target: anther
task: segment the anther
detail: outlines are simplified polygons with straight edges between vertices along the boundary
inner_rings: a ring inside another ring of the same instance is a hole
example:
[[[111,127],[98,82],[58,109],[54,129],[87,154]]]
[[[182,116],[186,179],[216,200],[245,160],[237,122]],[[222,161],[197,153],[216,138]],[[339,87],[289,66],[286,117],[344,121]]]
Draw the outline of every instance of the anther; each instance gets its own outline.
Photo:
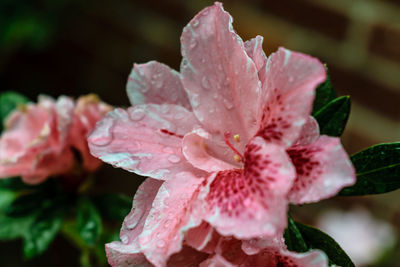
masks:
[[[233,137],[236,142],[239,143],[240,141],[240,135],[239,134],[235,134]]]
[[[242,160],[240,156],[236,154],[234,156],[234,160],[238,162],[241,162]]]
[[[230,149],[235,153],[234,158],[235,161],[239,162],[243,162],[243,157],[240,153],[229,141],[230,136],[231,136],[229,132],[225,132],[224,136],[225,142]],[[234,140],[237,141],[237,138],[234,137]],[[234,135],[237,136],[240,138],[239,135]]]

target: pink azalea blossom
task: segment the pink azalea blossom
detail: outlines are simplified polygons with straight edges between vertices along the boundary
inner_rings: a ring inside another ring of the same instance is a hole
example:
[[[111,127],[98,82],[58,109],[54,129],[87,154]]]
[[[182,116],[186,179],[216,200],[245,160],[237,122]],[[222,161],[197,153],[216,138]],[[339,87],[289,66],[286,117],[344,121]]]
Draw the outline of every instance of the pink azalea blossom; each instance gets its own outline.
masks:
[[[95,124],[111,107],[99,102],[95,103],[87,100],[91,97],[81,97],[76,106],[71,98],[63,96],[56,101],[46,96],[40,96],[37,104],[29,103],[11,113],[6,122],[6,128],[0,139],[0,178],[19,176],[27,183],[32,184],[40,183],[50,176],[64,174],[71,172],[76,164],[72,146],[81,153],[84,163],[84,167],[89,170],[93,170],[99,166],[99,161],[90,155],[86,142],[86,138],[93,128]]]
[[[113,243],[107,247],[119,253],[109,253],[109,260],[113,264],[114,255],[128,255],[142,253],[155,266],[165,266],[169,256],[181,249],[185,231],[207,221],[220,235],[233,236],[239,240],[281,236],[286,225],[288,203],[298,204],[318,201],[335,195],[340,189],[355,182],[354,170],[338,138],[320,136],[317,123],[310,116],[316,87],[326,79],[325,68],[318,59],[282,48],[267,58],[262,50],[262,36],[244,42],[232,29],[232,19],[219,2],[201,11],[184,29],[181,38],[183,59],[180,73],[154,61],[146,64],[135,65],[129,77],[127,91],[133,107],[126,109],[115,109],[100,121],[88,140],[92,154],[113,165],[146,176],[165,181],[160,188],[168,188],[166,195],[177,200],[183,193],[186,201],[182,202],[182,208],[166,205],[154,198],[153,210],[162,210],[155,216],[147,216],[146,223],[152,227],[147,231],[123,228],[123,236],[133,236],[118,244]],[[163,229],[157,215],[165,219],[170,212],[181,223]],[[158,239],[163,245],[163,253],[159,252]],[[183,178],[190,189],[178,183]],[[159,231],[163,236],[156,238]]]
[[[241,241],[232,237],[224,237],[219,234],[207,223],[203,222],[199,225],[195,218],[190,215],[197,192],[198,179],[193,179],[188,175],[181,174],[176,178],[164,182],[149,178],[140,186],[133,201],[133,208],[124,221],[120,235],[122,242],[114,242],[106,245],[106,250],[109,263],[113,266],[172,266],[176,267],[199,266],[236,266],[241,267],[250,266],[254,267],[277,266],[319,267],[328,266],[327,256],[321,251],[313,250],[306,253],[295,253],[287,250],[282,238],[274,238],[265,241],[265,249],[255,252],[252,248]]]

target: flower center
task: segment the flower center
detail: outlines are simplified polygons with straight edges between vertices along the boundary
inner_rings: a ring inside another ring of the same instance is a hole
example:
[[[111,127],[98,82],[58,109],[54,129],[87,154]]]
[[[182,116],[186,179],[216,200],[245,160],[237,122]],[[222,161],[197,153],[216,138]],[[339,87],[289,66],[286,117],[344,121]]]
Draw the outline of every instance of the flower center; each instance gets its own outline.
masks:
[[[224,138],[225,142],[229,148],[233,151],[235,155],[234,156],[235,161],[239,162],[243,162],[244,160],[244,158],[242,154],[231,144],[229,140],[231,137],[231,133],[229,132],[225,132],[224,134]],[[240,138],[239,134],[235,134],[233,137],[234,140],[238,143],[240,142]]]

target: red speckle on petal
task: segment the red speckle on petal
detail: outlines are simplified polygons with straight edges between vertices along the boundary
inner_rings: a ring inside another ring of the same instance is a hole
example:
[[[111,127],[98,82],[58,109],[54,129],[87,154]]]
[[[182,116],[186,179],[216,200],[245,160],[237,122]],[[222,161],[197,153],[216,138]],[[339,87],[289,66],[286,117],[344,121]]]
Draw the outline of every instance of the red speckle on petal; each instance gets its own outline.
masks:
[[[319,175],[323,172],[320,169],[320,162],[313,158],[314,154],[319,152],[323,149],[319,148],[300,148],[292,147],[287,151],[296,169],[297,175],[295,184],[298,186],[305,187],[307,182],[309,184],[318,177],[315,175]],[[301,177],[307,177],[308,179],[303,181],[300,183],[296,183]]]
[[[165,129],[161,129],[160,132],[161,132],[168,135],[173,136],[175,136],[179,138],[183,138],[183,135],[180,135],[173,132],[169,131]]]

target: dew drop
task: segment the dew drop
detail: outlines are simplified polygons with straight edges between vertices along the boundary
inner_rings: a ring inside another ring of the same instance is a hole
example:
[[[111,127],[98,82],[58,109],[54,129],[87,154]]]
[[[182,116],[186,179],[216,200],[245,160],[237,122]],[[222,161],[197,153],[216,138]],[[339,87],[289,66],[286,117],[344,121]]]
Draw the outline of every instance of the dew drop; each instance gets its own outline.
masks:
[[[201,81],[202,87],[207,90],[208,89],[210,89],[210,85],[208,80],[207,77],[204,76]]]
[[[168,156],[168,160],[172,163],[179,163],[181,160],[179,156],[173,154]]]
[[[166,244],[164,240],[158,240],[156,244],[158,248],[162,248],[165,247]]]
[[[125,227],[129,230],[131,230],[135,228],[138,222],[139,221],[135,221],[132,223],[126,224]]]
[[[129,241],[129,237],[126,235],[122,235],[121,238],[122,243],[127,244]]]
[[[202,58],[201,61],[203,63],[207,62],[206,61],[205,58]]]
[[[228,77],[227,76],[224,82],[224,85],[227,86],[230,84],[230,78]]]
[[[132,110],[129,114],[130,119],[134,121],[139,121],[143,119],[145,115],[145,111],[142,109],[139,108]]]
[[[170,226],[171,222],[172,221],[168,219],[164,222],[164,226],[163,224],[164,228],[168,228]]]
[[[218,99],[218,94],[216,92],[214,95],[213,93],[213,98],[216,99]]]
[[[192,49],[193,49],[197,46],[197,42],[196,39],[193,38],[190,42],[189,44],[189,48]]]
[[[101,129],[101,131],[96,131],[91,135],[90,140],[91,143],[97,146],[105,146],[109,144],[110,144],[113,139],[113,135],[112,133],[114,125],[114,120],[110,119],[106,119],[101,121],[99,126],[97,127]]]
[[[233,106],[232,102],[226,99],[224,99],[223,102],[226,109],[230,110],[234,107]]]
[[[192,25],[195,29],[198,25],[199,27],[199,21],[198,20],[194,20],[192,23]]]
[[[143,68],[139,67],[138,70],[139,76],[143,76],[142,77],[145,75],[144,70]]]

